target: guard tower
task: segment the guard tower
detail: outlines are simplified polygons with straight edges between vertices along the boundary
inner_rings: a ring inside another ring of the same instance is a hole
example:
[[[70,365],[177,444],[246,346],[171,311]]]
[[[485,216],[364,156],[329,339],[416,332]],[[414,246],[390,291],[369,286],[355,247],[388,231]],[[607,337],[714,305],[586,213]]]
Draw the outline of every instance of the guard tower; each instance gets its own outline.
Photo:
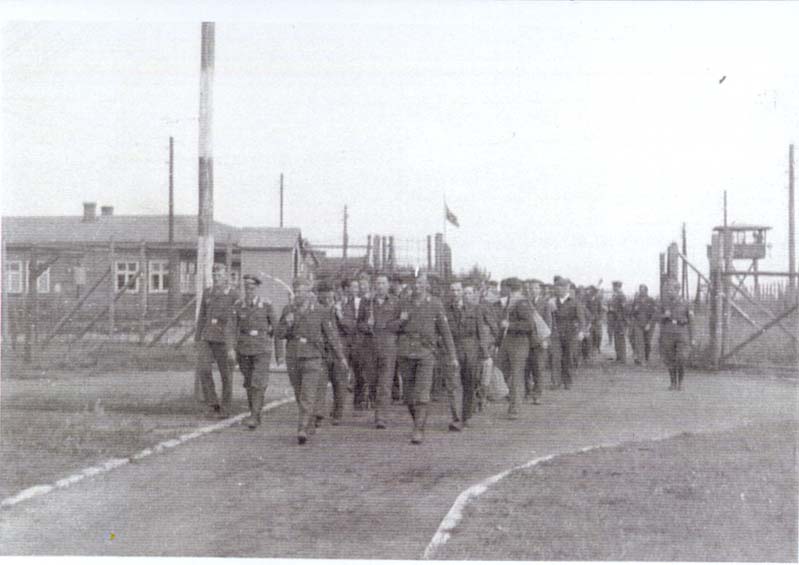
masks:
[[[713,228],[714,233],[713,242],[720,244],[719,249],[715,250],[719,259],[724,262],[724,270],[728,271],[732,270],[734,260],[747,260],[751,261],[747,271],[753,276],[755,294],[759,295],[758,261],[765,258],[767,248],[766,235],[771,226],[747,224],[733,224],[725,226],[717,226]],[[709,258],[712,258],[713,253],[709,248]]]

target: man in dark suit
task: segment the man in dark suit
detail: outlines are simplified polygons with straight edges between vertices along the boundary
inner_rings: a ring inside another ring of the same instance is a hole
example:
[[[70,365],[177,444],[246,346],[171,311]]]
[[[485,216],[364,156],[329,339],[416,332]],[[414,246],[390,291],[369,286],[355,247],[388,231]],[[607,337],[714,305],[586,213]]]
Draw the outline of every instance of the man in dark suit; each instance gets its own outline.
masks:
[[[626,363],[626,338],[627,316],[627,303],[626,298],[622,290],[622,281],[613,281],[613,294],[608,303],[607,318],[608,332],[613,338],[616,354],[616,362],[621,363]]]
[[[573,349],[583,338],[586,324],[582,308],[570,292],[570,280],[561,277],[555,285],[556,297],[551,301],[552,307],[552,330],[555,337],[553,341],[553,364],[559,363],[561,378],[564,389],[569,390],[572,384],[571,365]]]
[[[452,416],[452,421],[449,427],[450,431],[460,431],[469,421],[473,414],[476,390],[481,362],[490,356],[488,330],[483,319],[484,313],[477,303],[466,299],[462,283],[458,281],[450,284],[450,298],[446,310],[447,318],[454,342],[460,369],[451,371],[447,380]],[[475,294],[473,287],[468,286],[470,296]]]

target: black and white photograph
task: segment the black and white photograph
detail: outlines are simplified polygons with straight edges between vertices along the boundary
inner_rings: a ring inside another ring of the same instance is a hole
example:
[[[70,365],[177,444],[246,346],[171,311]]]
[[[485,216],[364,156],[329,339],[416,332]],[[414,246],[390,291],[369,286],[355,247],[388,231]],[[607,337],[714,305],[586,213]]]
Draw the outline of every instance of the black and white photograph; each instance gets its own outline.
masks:
[[[799,277],[797,273],[795,183],[799,133],[799,2],[706,2],[329,0],[114,2],[0,1],[0,286],[0,555],[5,562],[39,559],[232,560],[710,562],[799,562]]]

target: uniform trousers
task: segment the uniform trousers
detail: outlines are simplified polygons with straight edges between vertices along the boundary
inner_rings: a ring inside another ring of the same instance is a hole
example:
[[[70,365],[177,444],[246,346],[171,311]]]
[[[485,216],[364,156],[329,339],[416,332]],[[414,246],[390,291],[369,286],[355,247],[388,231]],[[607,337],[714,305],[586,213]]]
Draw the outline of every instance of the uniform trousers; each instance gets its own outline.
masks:
[[[553,376],[557,375],[556,380],[558,385],[562,384],[566,387],[572,385],[572,373],[571,375],[573,350],[578,342],[571,336],[560,336],[554,333],[551,337],[552,366]]]
[[[665,364],[671,369],[683,368],[688,359],[689,345],[689,338],[687,328],[683,326],[662,324],[661,329],[661,336],[660,341],[661,355]]]
[[[338,359],[334,357],[324,359],[322,368],[323,373],[317,384],[317,389],[315,405],[315,416],[324,418],[326,407],[327,386],[328,382],[331,384],[333,397],[333,407],[330,415],[335,420],[339,420],[343,417],[347,388],[347,375],[344,367]]]
[[[530,397],[539,397],[541,394],[541,378],[543,373],[543,369],[547,354],[547,350],[539,345],[530,349],[525,369],[525,396]]]
[[[299,411],[298,420],[298,432],[311,432],[313,425],[312,421],[315,414],[315,406],[319,381],[323,376],[323,362],[320,357],[310,358],[287,358],[287,367],[291,384],[294,390],[295,396]]]
[[[410,406],[429,403],[433,376],[433,368],[435,364],[435,359],[432,353],[421,354],[419,357],[408,357],[402,356],[398,359],[404,387],[404,399],[406,404]]]
[[[626,362],[626,344],[625,327],[624,323],[617,322],[613,324],[613,338],[616,354],[616,360],[620,362]]]
[[[600,351],[602,339],[602,325],[600,321],[596,321],[592,324],[591,331],[591,339],[592,347],[594,351]]]
[[[633,328],[633,348],[635,359],[638,361],[648,361],[650,356],[653,328],[651,324],[649,330],[645,330],[645,325],[635,324]]]
[[[241,371],[244,376],[243,387],[247,390],[253,389],[263,391],[268,387],[270,363],[272,354],[270,350],[268,352],[253,355],[237,354],[237,360]]]
[[[232,401],[232,368],[228,359],[226,344],[222,342],[217,342],[201,340],[197,344],[198,351],[197,370],[201,384],[204,400],[209,406],[219,406],[219,399],[216,392],[212,372],[212,366],[215,360],[219,369],[222,388],[222,407],[227,410],[230,406]]]
[[[498,360],[509,390],[509,414],[518,414],[518,404],[524,393],[524,374],[530,348],[530,341],[527,335],[508,334],[504,339],[499,352]]]

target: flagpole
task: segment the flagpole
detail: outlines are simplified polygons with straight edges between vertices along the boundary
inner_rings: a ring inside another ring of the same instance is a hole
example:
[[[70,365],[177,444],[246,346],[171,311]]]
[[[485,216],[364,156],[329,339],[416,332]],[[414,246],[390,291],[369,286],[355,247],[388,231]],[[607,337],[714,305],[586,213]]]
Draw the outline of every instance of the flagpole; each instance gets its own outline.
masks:
[[[443,242],[446,243],[447,221],[447,213],[446,196],[444,192],[443,199],[444,204],[443,215]]]

